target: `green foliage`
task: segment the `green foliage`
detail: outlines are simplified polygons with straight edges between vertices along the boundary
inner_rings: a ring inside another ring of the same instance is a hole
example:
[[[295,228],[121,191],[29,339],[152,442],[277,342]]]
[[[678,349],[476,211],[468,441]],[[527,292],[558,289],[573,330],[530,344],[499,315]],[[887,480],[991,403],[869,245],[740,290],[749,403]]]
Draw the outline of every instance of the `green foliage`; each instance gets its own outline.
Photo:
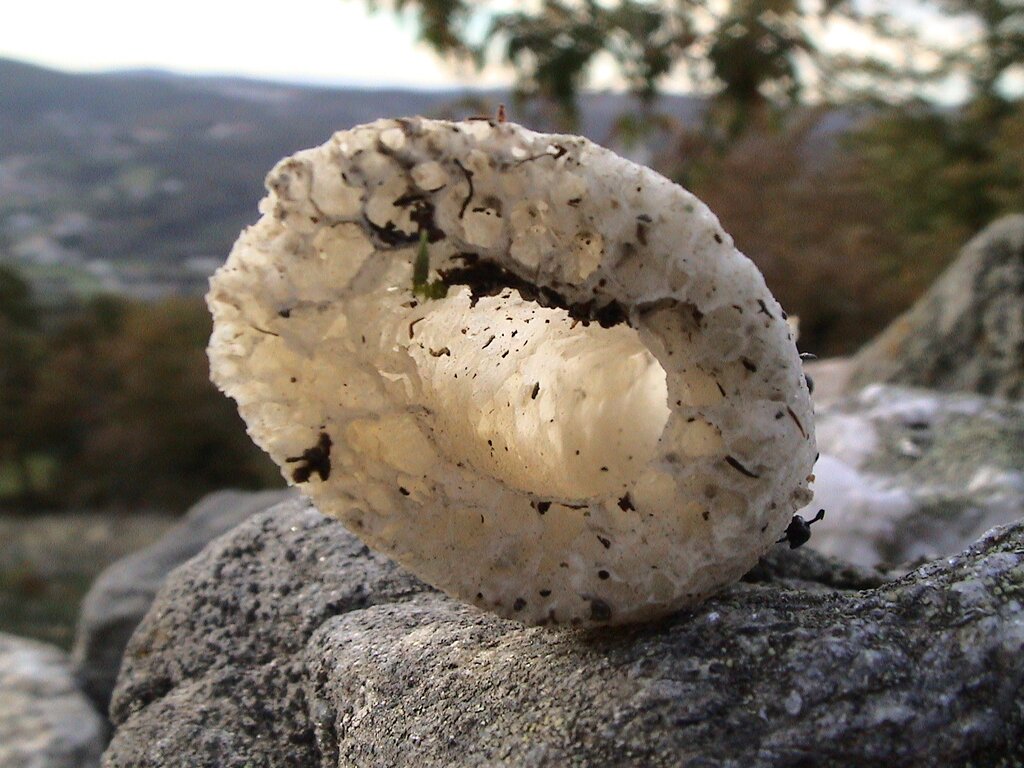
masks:
[[[555,0],[546,0],[541,14],[514,13],[496,19],[489,35],[506,37],[504,57],[521,72],[516,93],[528,96],[541,96],[559,105],[568,120],[574,123],[577,119],[576,98],[591,60],[603,48],[604,36],[593,13],[597,6],[591,2],[585,3],[579,12]]]
[[[900,103],[925,86],[941,84],[956,75],[970,85],[969,101],[985,100],[998,109],[1010,74],[1022,74],[1024,59],[1024,7],[1019,0],[914,0],[892,4],[837,0],[544,0],[524,10],[510,10],[496,3],[461,0],[398,0],[396,10],[417,10],[421,37],[439,51],[473,58],[479,65],[496,60],[514,68],[517,94],[557,104],[568,127],[576,121],[576,98],[598,62],[609,62],[648,112],[661,86],[671,77],[685,75],[692,89],[711,97],[710,126],[731,140],[750,128],[762,129],[773,111],[795,107],[807,93],[833,102],[867,98],[886,103]],[[944,15],[955,23],[957,34],[928,34],[924,20]],[[829,46],[823,41],[832,25],[842,28]],[[834,41],[853,32],[853,43],[837,49]],[[490,24],[485,35],[474,34],[484,20]]]
[[[441,280],[429,281],[429,248],[427,231],[422,231],[420,237],[417,255],[414,261],[412,288],[413,294],[428,300],[444,298],[447,294],[448,286]]]
[[[611,61],[629,89],[649,109],[665,79],[684,67],[697,88],[713,91],[722,101],[746,108],[797,93],[804,75],[796,60],[812,49],[803,28],[822,14],[805,10],[797,0],[732,0],[720,14],[719,4],[706,0],[652,1],[545,0],[530,10],[498,10],[485,3],[468,3],[461,0],[401,0],[396,9],[417,9],[421,37],[441,52],[469,56],[481,65],[496,57],[516,72],[516,92],[522,97],[539,98],[558,106],[565,124],[571,126],[577,118],[576,99],[595,65],[603,59]],[[472,39],[473,19],[488,18],[488,30],[480,39]],[[824,15],[828,15],[844,3],[830,3]]]
[[[992,202],[997,205],[1000,211],[1024,211],[1024,103],[1018,102],[1013,112],[1000,122],[997,133],[993,136],[990,147],[994,173],[997,182],[989,192]]]
[[[457,53],[465,55],[470,52],[466,42],[467,31],[466,26],[471,14],[471,4],[462,0],[393,0],[391,6],[398,14],[410,9],[416,12],[420,38],[440,53]],[[367,4],[373,11],[379,7],[379,0],[367,0]]]
[[[12,269],[0,266],[0,467],[7,467],[7,484],[17,489],[20,495],[32,496],[36,478],[30,465],[30,457],[26,448],[32,445],[34,437],[23,416],[32,398],[36,383],[38,365],[43,354],[41,337],[37,331],[38,311],[28,284]]]
[[[656,95],[659,82],[668,75],[689,47],[697,41],[697,33],[685,4],[677,8],[665,8],[634,0],[626,0],[610,5],[589,0],[579,3],[545,0],[538,12],[513,12],[496,15],[487,34],[487,43],[499,43],[505,61],[517,71],[517,92],[523,96],[540,97],[558,105],[569,124],[577,118],[576,98],[597,58],[603,54],[610,56],[632,92],[644,104],[650,104]]]
[[[210,331],[210,318],[200,300],[173,299],[149,305],[104,297],[78,309],[49,331],[35,335],[27,348],[20,337],[0,327],[0,426],[6,439],[3,464],[20,469],[17,491],[0,502],[18,506],[122,506],[182,509],[207,492],[227,486],[256,488],[280,483],[272,464],[248,439],[232,403],[217,392],[208,379],[205,345]],[[30,470],[41,463],[47,470],[45,479]]]
[[[807,148],[830,114],[824,109],[796,113],[779,129],[750,130],[723,148],[704,135],[681,130],[655,162],[673,178],[680,179],[714,210],[741,250],[759,266],[770,288],[791,315],[799,317],[801,348],[823,356],[849,353],[880,330],[914,298],[899,279],[898,263],[904,253],[897,235],[878,223],[884,219],[885,208],[861,181],[848,155],[833,149],[809,155]]]
[[[828,109],[794,111],[778,128],[749,130],[725,146],[700,133],[680,128],[654,163],[705,200],[736,239],[737,245],[759,265],[771,289],[791,314],[800,316],[802,347],[823,355],[851,353],[901,312],[932,284],[966,241],[999,215],[1024,210],[1024,104],[1017,104],[999,120],[985,119],[975,105],[943,112],[925,104],[850,115],[854,127],[831,146],[821,144],[821,128],[836,115]]]
[[[851,146],[857,168],[858,180],[882,206],[884,224],[903,245],[897,254],[903,279],[916,290],[923,290],[951,258],[957,246],[1001,214],[1020,211],[1024,205],[1024,153],[1021,149],[1024,132],[1024,105],[1020,104],[994,119],[984,97],[958,110],[942,113],[921,104],[909,109],[893,109],[878,115],[853,136]]]
[[[711,41],[707,55],[715,79],[721,86],[712,112],[718,116],[717,123],[730,138],[740,134],[769,107],[789,107],[797,103],[805,87],[801,66],[816,54],[816,49],[803,24],[804,19],[799,3],[794,0],[775,0],[771,2],[744,1],[732,3],[729,13],[720,20],[718,32]]]
[[[1013,71],[1021,75],[1024,64],[1024,5],[1018,0],[937,0],[938,7],[946,13],[968,23],[972,22],[981,29],[980,40],[973,46],[958,46],[944,52],[944,62],[948,68],[961,70],[967,74],[971,83],[973,100],[1000,102],[1004,97],[1002,91],[1005,77]]]
[[[853,95],[890,106],[903,105],[925,95],[935,98],[942,88],[956,82],[966,87],[964,102],[978,106],[984,103],[992,116],[1006,105],[1011,76],[1024,74],[1024,4],[1017,0],[907,0],[900,3],[874,4],[875,11],[868,13],[858,10],[859,4],[852,2],[847,16],[876,42],[871,51],[832,53],[822,59],[825,95],[833,100],[850,100]]]
[[[33,299],[31,287],[14,269],[0,264],[0,320],[5,322],[16,328],[31,329],[36,327],[38,320],[38,310]]]

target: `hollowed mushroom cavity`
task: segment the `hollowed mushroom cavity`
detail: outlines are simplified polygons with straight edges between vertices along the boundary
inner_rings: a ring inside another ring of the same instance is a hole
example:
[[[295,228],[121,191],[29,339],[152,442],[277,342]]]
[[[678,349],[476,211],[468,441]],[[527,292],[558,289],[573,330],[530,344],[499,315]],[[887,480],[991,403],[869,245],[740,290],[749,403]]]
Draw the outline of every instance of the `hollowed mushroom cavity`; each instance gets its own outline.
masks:
[[[449,459],[465,462],[505,484],[544,499],[583,501],[626,491],[653,457],[669,415],[665,371],[641,342],[636,331],[624,323],[608,328],[575,320],[564,310],[541,307],[510,289],[498,296],[482,298],[470,309],[465,294],[449,300],[415,325],[415,336],[422,346],[410,348],[422,380],[423,400],[439,447]]]
[[[790,328],[755,267],[737,251],[705,205],[678,186],[579,137],[538,135],[513,124],[457,123],[412,118],[382,121],[336,134],[327,144],[284,160],[270,173],[261,221],[244,232],[212,281],[208,301],[215,320],[210,350],[212,379],[238,403],[252,437],[320,508],[431,584],[488,610],[534,624],[613,624],[648,619],[690,605],[743,574],[783,531],[795,510],[807,504],[816,450],[810,401]]]

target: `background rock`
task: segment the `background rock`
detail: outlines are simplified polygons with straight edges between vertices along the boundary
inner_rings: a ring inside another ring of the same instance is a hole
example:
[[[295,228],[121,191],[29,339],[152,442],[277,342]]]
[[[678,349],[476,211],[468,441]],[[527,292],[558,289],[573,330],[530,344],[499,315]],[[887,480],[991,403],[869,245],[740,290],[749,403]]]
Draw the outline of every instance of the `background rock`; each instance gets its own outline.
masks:
[[[255,513],[266,509],[293,494],[289,491],[271,491],[256,493],[223,491],[207,496],[190,510],[181,522],[155,543],[112,564],[95,581],[83,601],[80,611],[73,654],[76,671],[85,689],[102,711],[106,711],[125,647],[131,634],[148,609],[158,589],[170,571],[196,554],[209,542]]]
[[[593,633],[525,628],[463,606],[425,587],[298,500],[250,518],[171,575],[129,646],[111,710],[118,729],[105,757],[105,766],[413,766],[908,765],[1012,764],[1024,757],[1024,525],[994,532],[963,555],[926,566],[897,581],[802,550],[779,547],[743,582],[698,608],[655,625]]]
[[[944,393],[875,384],[826,406],[816,405],[816,430],[821,457],[815,465],[814,502],[800,513],[806,518],[819,508],[827,509],[825,519],[814,525],[810,547],[864,565],[891,565],[956,553],[991,527],[1011,522],[1024,516],[1024,404],[976,395]]]
[[[846,384],[850,392],[876,381],[939,389],[969,391],[1024,399],[1024,216],[1016,215],[998,220],[972,240],[928,292],[855,356]]]
[[[87,768],[98,765],[105,741],[105,721],[95,710],[89,700],[78,688],[66,654],[52,646],[0,632],[0,768]]]

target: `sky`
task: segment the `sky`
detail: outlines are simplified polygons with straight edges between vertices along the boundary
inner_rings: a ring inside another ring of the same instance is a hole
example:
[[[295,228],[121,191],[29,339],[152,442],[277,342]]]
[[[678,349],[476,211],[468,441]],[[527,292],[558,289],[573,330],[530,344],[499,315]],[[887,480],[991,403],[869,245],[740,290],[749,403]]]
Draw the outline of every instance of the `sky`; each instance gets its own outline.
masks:
[[[416,26],[411,15],[399,16],[386,9],[371,14],[363,0],[69,0],[6,0],[0,18],[0,55],[68,71],[91,72],[119,69],[158,69],[184,74],[238,75],[268,80],[346,86],[394,86],[431,89],[508,86],[513,79],[509,69],[494,64],[483,72],[439,58],[429,48],[416,42]],[[826,45],[837,49],[870,47],[870,36],[839,24],[822,37]],[[951,41],[963,35],[956,23],[932,17],[917,20],[921,29]],[[592,88],[621,87],[622,83],[610,60],[603,60],[591,72]],[[963,86],[953,81],[931,95],[941,101],[955,102],[962,96]],[[689,83],[682,74],[664,83],[666,91],[688,91]],[[488,7],[521,8],[535,0],[493,0]]]
[[[226,74],[285,81],[337,85],[391,85],[430,88],[500,85],[510,82],[508,73],[496,68],[481,75],[468,69],[460,70],[415,42],[415,23],[385,10],[370,14],[361,0],[136,0],[16,0],[5,2],[0,19],[0,57],[12,58],[64,70],[82,72],[145,68],[183,73]]]

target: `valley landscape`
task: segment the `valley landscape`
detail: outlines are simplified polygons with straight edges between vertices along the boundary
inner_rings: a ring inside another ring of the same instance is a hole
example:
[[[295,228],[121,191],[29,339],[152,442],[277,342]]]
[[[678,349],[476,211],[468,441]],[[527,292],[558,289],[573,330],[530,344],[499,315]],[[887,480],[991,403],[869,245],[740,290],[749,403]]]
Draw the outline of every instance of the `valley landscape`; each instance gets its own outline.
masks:
[[[69,298],[111,293],[147,300],[169,295],[202,295],[209,275],[224,259],[240,229],[255,221],[265,175],[277,160],[300,148],[324,142],[334,131],[387,116],[410,114],[457,118],[494,110],[499,102],[510,102],[510,94],[491,91],[437,91],[333,89],[226,78],[187,77],[151,72],[86,75],[61,73],[9,60],[0,60],[0,263],[13,264],[27,276],[46,305],[56,307]],[[627,96],[592,93],[583,98],[581,133],[599,142],[613,140],[614,122],[630,106]],[[664,97],[661,110],[681,121],[696,121],[702,101],[687,97]],[[538,130],[552,129],[551,120],[535,112],[522,120]]]

